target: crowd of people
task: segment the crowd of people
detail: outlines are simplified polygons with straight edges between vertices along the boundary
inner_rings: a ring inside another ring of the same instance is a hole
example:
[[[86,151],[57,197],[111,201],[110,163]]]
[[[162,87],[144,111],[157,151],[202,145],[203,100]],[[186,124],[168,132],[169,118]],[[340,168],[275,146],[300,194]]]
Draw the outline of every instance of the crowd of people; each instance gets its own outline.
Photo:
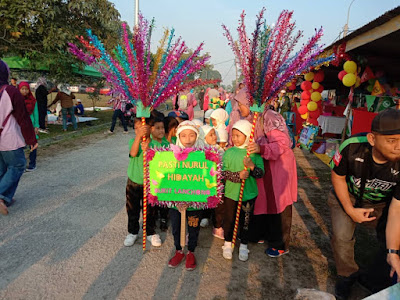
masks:
[[[139,219],[143,204],[143,153],[151,147],[167,147],[173,144],[183,149],[204,146],[214,147],[221,154],[223,165],[222,173],[225,187],[223,200],[215,209],[201,210],[182,205],[170,208],[148,206],[147,214],[147,238],[152,246],[159,247],[163,244],[156,225],[159,218],[159,230],[166,231],[170,223],[176,252],[167,265],[172,268],[178,267],[186,258],[186,270],[196,269],[195,253],[201,227],[213,226],[212,235],[224,241],[221,254],[224,259],[231,260],[233,256],[232,240],[241,182],[245,181],[240,215],[238,242],[238,257],[242,262],[249,259],[248,242],[267,244],[265,252],[269,257],[275,258],[289,253],[293,205],[297,200],[297,172],[292,140],[285,120],[274,105],[269,106],[256,121],[254,140],[250,141],[253,117],[245,85],[241,84],[234,93],[227,93],[217,86],[200,91],[196,97],[193,90],[182,92],[172,99],[175,110],[166,116],[154,109],[144,125],[139,118],[134,119],[135,138],[130,139],[129,150],[128,180],[126,187],[126,208],[128,216],[128,233],[124,241],[125,246],[132,246],[137,239],[140,228]],[[331,162],[332,174],[332,189],[326,197],[331,211],[332,231],[332,248],[338,276],[334,292],[338,299],[347,299],[356,280],[374,293],[399,280],[395,277],[400,271],[400,111],[389,109],[378,114],[372,123],[371,132],[350,138],[343,143]],[[0,60],[0,214],[7,215],[22,173],[36,168],[37,133],[46,130],[47,98],[49,91],[43,78],[39,79],[35,97],[31,91],[28,83],[11,79],[12,85],[8,84],[10,72],[6,64]],[[370,268],[361,270],[355,261],[355,228],[358,223],[376,228],[380,250]],[[60,100],[63,119],[63,129],[67,130],[67,114],[71,116],[72,125],[76,129],[73,103],[74,95],[63,86],[59,86],[59,91],[51,106]],[[109,132],[113,132],[117,118],[121,119],[125,132],[129,131],[122,114],[126,104],[121,97],[114,97],[112,101],[114,108],[113,122]],[[186,210],[188,233],[186,241],[188,252],[184,252],[181,245],[180,223],[182,210]],[[204,120],[194,119],[194,108],[197,104],[204,109]],[[27,167],[24,150],[28,147],[29,163]],[[78,102],[77,110],[83,112]]]

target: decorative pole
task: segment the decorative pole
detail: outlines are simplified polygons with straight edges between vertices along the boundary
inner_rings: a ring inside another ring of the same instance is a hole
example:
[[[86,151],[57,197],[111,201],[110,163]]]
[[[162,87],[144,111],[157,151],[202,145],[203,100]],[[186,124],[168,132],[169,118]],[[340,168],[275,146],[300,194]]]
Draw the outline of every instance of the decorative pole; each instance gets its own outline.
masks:
[[[142,242],[143,251],[147,250],[146,249],[147,228],[147,180],[146,176],[147,172],[147,151],[143,151],[143,175],[144,173],[143,180],[143,211],[143,244]],[[140,118],[142,122],[142,126],[146,126],[146,122],[145,117]],[[143,135],[142,140],[143,143],[146,142],[146,135]]]
[[[243,194],[245,182],[245,180],[242,180],[240,190],[238,203],[236,213],[236,215],[234,227],[232,241],[232,248],[236,247],[235,246],[238,230],[238,228],[240,216],[242,204]],[[253,142],[254,138],[255,127],[257,122],[258,114],[264,110],[265,106],[265,104],[264,104],[260,107],[259,108],[256,104],[251,107],[252,112],[253,110],[254,112],[252,127],[251,134],[250,133],[249,143]],[[249,151],[247,149],[246,157],[249,157],[250,155]],[[244,170],[247,170],[247,167],[245,167]]]

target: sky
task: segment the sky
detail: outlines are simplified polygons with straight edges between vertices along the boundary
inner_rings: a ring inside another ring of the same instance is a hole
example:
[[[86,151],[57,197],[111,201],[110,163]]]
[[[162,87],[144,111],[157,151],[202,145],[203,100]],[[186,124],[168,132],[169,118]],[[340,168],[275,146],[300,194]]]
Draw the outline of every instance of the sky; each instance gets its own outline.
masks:
[[[152,45],[157,46],[165,28],[174,28],[176,36],[181,36],[190,48],[195,49],[201,42],[205,43],[202,53],[207,52],[211,55],[210,63],[222,74],[223,84],[229,85],[235,78],[235,69],[233,61],[234,56],[223,33],[221,24],[225,24],[230,30],[233,37],[237,37],[236,29],[241,12],[245,9],[246,15],[246,24],[249,36],[254,28],[256,16],[262,8],[266,8],[265,18],[268,25],[274,24],[282,10],[286,9],[294,11],[292,20],[296,21],[296,30],[303,30],[303,37],[300,43],[303,43],[314,34],[316,28],[323,27],[324,33],[321,43],[328,46],[338,38],[346,22],[348,10],[351,3],[349,18],[349,30],[355,30],[380,16],[387,11],[400,5],[400,0],[301,0],[208,0],[192,1],[166,0],[139,0],[139,9],[146,19],[155,18],[156,27],[152,39]],[[127,21],[132,28],[134,22],[135,0],[108,0],[113,3],[120,13],[122,21]]]

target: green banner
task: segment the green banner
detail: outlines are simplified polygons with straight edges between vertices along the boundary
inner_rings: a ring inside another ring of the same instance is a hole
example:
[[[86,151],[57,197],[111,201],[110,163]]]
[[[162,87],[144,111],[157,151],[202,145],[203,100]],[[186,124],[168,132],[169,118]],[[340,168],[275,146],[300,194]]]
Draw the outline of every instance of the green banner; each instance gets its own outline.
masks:
[[[169,202],[188,202],[207,203],[207,199],[212,196],[218,196],[218,180],[217,163],[207,159],[204,151],[196,151],[190,152],[185,160],[178,160],[175,156],[173,151],[160,151],[155,153],[154,157],[149,162],[149,172],[150,194],[157,197],[158,201]]]

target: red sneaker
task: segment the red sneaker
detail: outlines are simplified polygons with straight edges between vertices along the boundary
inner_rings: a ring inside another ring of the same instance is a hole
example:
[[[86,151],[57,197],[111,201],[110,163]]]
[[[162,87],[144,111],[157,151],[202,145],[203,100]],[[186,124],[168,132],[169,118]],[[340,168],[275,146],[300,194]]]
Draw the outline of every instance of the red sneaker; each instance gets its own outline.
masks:
[[[185,257],[185,255],[182,250],[177,250],[175,253],[174,257],[171,258],[168,264],[169,267],[172,268],[176,268],[182,261]]]
[[[195,269],[196,267],[196,259],[194,253],[189,251],[186,258],[186,270],[190,271]]]

